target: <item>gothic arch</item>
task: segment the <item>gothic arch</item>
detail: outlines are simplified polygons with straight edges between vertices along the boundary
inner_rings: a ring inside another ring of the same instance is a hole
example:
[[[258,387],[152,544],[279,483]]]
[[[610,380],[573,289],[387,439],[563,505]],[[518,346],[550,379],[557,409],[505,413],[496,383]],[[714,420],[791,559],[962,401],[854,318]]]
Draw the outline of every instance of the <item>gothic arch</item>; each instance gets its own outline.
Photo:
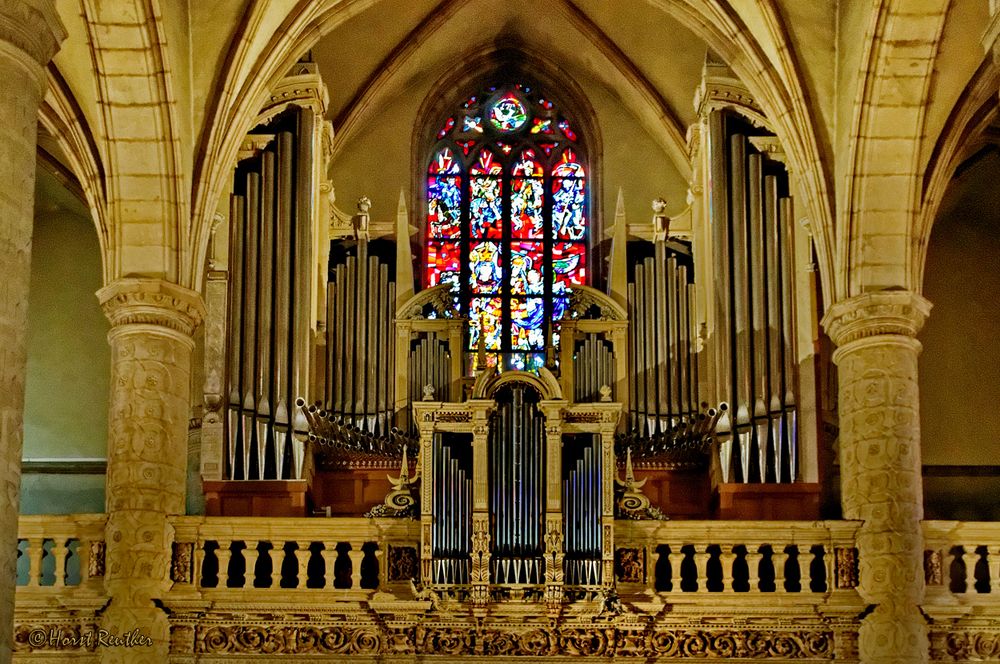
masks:
[[[914,256],[911,264],[912,282],[916,291],[922,292],[928,248],[933,227],[942,200],[956,170],[961,164],[987,145],[996,144],[995,128],[1000,114],[997,107],[997,91],[1000,87],[1000,69],[991,54],[987,56],[965,88],[952,110],[936,143],[923,178],[924,189],[921,207],[914,220],[913,237]]]
[[[50,63],[47,72],[47,89],[39,114],[39,122],[56,141],[63,153],[70,169],[81,187],[95,227],[101,253],[102,277],[104,283],[109,283],[114,277],[112,256],[115,250],[114,238],[107,215],[106,178],[104,165],[93,133],[68,85],[54,65]]]
[[[854,105],[845,191],[839,206],[840,228],[837,238],[837,299],[858,295],[869,289],[915,288],[910,267],[913,263],[912,220],[920,206],[922,180],[919,161],[926,109],[926,99],[948,7],[948,0],[937,0],[915,15],[902,16],[904,9],[889,2],[879,2],[874,6],[866,32],[865,47]],[[907,164],[907,172],[899,173],[901,163]],[[914,40],[913,34],[928,35]]]
[[[193,251],[190,241],[189,193],[183,171],[176,105],[161,9],[158,0],[131,3],[127,6],[84,0],[83,11],[94,60],[97,88],[101,109],[99,117],[106,189],[105,218],[115,239],[110,244],[108,281],[133,274],[164,277],[184,286],[191,286],[192,260],[204,254]],[[132,77],[144,78],[150,83],[143,88],[131,85]],[[125,38],[142,47],[122,50],[120,45]]]
[[[352,17],[378,4],[379,0],[324,1],[315,3],[301,2],[286,13],[265,4],[252,5],[232,41],[233,46],[225,62],[198,147],[199,161],[195,164],[193,200],[193,249],[198,259],[191,264],[198,266],[207,249],[211,220],[244,132],[248,130],[269,88],[325,34]],[[648,0],[694,32],[726,60],[760,100],[787,149],[791,165],[801,178],[814,228],[821,272],[827,292],[832,292],[832,250],[834,234],[829,172],[824,168],[814,123],[807,105],[800,74],[791,53],[792,48],[774,8],[768,2],[766,34],[752,36],[732,6],[719,0]],[[758,40],[765,39],[779,56],[780,63],[772,64]],[[458,0],[444,0],[434,11],[442,12]],[[203,277],[196,267],[190,278],[198,285]]]

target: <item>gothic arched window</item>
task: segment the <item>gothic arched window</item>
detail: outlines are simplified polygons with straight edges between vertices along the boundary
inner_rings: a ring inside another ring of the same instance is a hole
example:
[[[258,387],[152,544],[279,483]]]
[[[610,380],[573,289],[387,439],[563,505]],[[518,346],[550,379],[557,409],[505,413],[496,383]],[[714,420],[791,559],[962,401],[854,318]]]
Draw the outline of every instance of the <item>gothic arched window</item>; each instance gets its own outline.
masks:
[[[470,320],[467,340],[469,367],[475,369],[480,348],[485,350],[487,364],[509,369],[535,369],[545,364],[546,349],[559,347],[559,321],[568,309],[568,294],[573,285],[587,284],[588,210],[587,166],[583,149],[571,123],[550,100],[528,85],[492,86],[468,98],[441,126],[429,160],[426,184],[427,218],[424,284],[428,287],[451,282],[458,312]]]

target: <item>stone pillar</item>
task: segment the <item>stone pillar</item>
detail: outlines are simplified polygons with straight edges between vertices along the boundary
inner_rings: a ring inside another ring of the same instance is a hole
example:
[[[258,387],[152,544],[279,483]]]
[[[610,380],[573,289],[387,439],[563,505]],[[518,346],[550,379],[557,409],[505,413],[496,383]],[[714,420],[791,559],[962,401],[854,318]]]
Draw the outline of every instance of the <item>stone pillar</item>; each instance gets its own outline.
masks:
[[[0,78],[4,83],[4,93],[0,97],[0,198],[0,273],[4,274],[0,292],[0,664],[11,661],[16,570],[17,517],[19,510],[20,474],[23,437],[23,415],[26,361],[27,308],[29,285],[38,114],[46,83],[45,66],[51,59],[66,35],[51,0],[0,0]]]
[[[184,513],[191,361],[194,331],[204,317],[201,296],[180,286],[155,279],[128,279],[117,280],[97,293],[112,328],[108,335],[112,356],[106,507],[107,511],[105,588],[111,600],[102,617],[102,627],[119,636],[135,629],[154,640],[153,646],[100,648],[101,662],[166,662],[170,631],[166,614],[155,604],[170,587],[169,572],[173,532],[167,517]]]
[[[860,659],[867,664],[917,664],[928,661],[928,627],[919,607],[924,595],[922,518],[923,512],[921,469],[917,358],[922,347],[915,337],[929,313],[930,303],[917,294],[906,291],[880,291],[857,296],[831,306],[822,323],[838,347],[833,357],[839,371],[840,461],[844,518],[864,521],[857,534],[860,578],[858,590],[864,600],[875,607],[862,622],[859,634]]]

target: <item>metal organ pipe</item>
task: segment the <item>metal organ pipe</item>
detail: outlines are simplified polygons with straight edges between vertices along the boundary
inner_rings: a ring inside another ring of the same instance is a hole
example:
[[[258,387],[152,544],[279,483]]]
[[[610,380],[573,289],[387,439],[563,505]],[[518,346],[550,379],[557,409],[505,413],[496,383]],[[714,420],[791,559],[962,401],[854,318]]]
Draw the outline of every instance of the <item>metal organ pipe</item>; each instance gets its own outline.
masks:
[[[230,211],[230,254],[229,343],[227,379],[229,394],[229,477],[235,479],[268,479],[298,477],[308,418],[294,405],[298,398],[307,397],[310,354],[311,284],[314,155],[312,149],[314,119],[310,110],[293,110],[273,121],[279,132],[255,155],[242,161],[237,169]],[[298,440],[286,440],[292,427],[299,432]],[[294,462],[285,468],[286,455]]]
[[[244,219],[243,214],[244,197],[232,194],[230,203],[229,274],[230,272],[228,330],[229,346],[227,379],[229,399],[228,422],[229,429],[228,446],[228,474],[230,479],[238,479],[237,459],[242,459],[242,455],[236,453],[242,442],[242,419],[240,411],[242,404],[241,373],[242,327],[242,313],[243,267],[242,252]]]
[[[728,118],[720,111],[710,115],[710,166],[712,170],[712,208],[716,265],[717,321],[713,332],[721,392],[729,395],[732,414],[722,413],[718,429],[723,436],[728,428],[736,435],[734,444],[723,440],[721,460],[725,482],[733,469],[739,482],[794,482],[797,451],[792,294],[791,199],[780,193],[786,179],[778,164],[749,148],[747,138],[735,131],[727,138]],[[732,290],[722,286],[731,273]],[[727,451],[737,451],[733,460]],[[730,352],[735,361],[729,365]],[[725,145],[728,151],[715,149]]]

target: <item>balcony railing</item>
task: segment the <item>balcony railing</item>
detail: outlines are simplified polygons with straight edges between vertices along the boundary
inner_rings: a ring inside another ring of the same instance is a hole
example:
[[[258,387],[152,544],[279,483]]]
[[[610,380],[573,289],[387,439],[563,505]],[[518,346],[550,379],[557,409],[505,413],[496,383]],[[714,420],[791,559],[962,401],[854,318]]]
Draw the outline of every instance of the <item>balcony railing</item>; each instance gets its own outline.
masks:
[[[772,610],[773,603],[748,603],[735,597],[766,593],[786,598],[778,601],[790,604],[839,602],[850,605],[857,604],[858,565],[854,536],[859,523],[842,521],[796,522],[644,521],[617,521],[615,527],[615,575],[621,595],[642,595],[675,604],[701,603],[707,595],[715,602],[725,603],[726,595],[733,595],[735,601]]]
[[[171,521],[175,528],[171,573],[174,593],[201,592],[205,595],[243,593],[250,589],[262,597],[282,591],[328,592],[341,599],[362,599],[388,583],[407,582],[418,575],[419,525],[416,521],[397,519],[330,518],[297,519],[293,518],[231,518],[175,517]]]

